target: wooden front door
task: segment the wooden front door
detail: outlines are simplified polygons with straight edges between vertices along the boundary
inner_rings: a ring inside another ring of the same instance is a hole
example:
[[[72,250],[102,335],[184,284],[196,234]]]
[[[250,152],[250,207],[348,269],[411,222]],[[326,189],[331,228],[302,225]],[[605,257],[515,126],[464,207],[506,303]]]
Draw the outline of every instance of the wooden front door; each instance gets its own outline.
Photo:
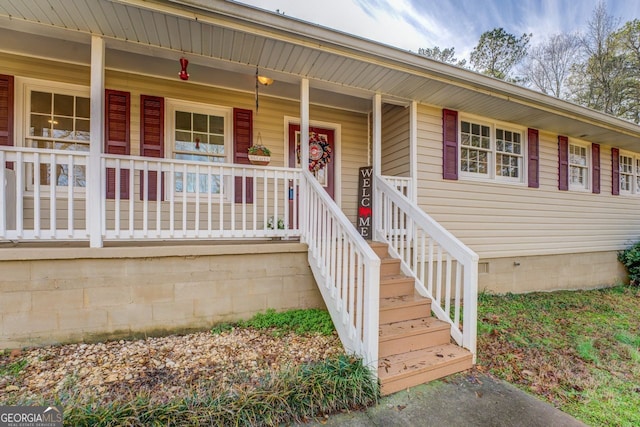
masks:
[[[310,160],[309,165],[316,166],[311,172],[331,197],[335,199],[334,183],[335,179],[334,172],[335,158],[335,131],[332,129],[326,129],[315,127],[309,127],[309,137],[306,142],[310,144]],[[296,124],[289,124],[289,167],[299,168],[301,166],[299,158],[300,134],[300,126]],[[324,156],[324,161],[321,157]]]

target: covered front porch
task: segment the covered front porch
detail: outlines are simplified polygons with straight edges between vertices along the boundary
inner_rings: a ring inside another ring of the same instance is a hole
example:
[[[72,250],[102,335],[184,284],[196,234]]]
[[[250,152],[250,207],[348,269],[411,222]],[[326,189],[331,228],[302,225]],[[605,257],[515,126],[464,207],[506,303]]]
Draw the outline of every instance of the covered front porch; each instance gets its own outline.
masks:
[[[381,259],[358,232],[359,169],[370,166],[371,210],[372,239],[386,243],[401,272],[416,283],[408,290],[433,301],[426,314],[435,313],[456,343],[474,353],[478,257],[417,207],[417,103],[400,84],[408,79],[406,71],[385,67],[353,53],[338,52],[339,39],[318,48],[285,32],[281,18],[223,1],[211,8],[200,5],[152,4],[142,1],[92,0],[88,5],[97,21],[81,31],[69,30],[89,10],[74,10],[44,28],[38,16],[17,20],[3,15],[1,33],[13,48],[0,51],[7,128],[0,145],[0,270],[6,273],[0,284],[13,306],[2,314],[3,347],[44,343],[54,328],[62,339],[80,340],[103,334],[142,333],[169,328],[188,328],[241,317],[268,307],[289,308],[326,304],[346,349],[361,356],[366,364],[378,368],[379,350]],[[306,138],[320,135],[330,147],[330,159],[320,168],[307,167],[314,157]],[[272,151],[269,165],[251,165],[247,159],[247,148],[261,142]],[[257,74],[269,75],[276,83],[261,87]],[[381,94],[379,82],[399,90]],[[18,11],[25,3],[8,1]],[[306,285],[310,280],[318,287],[313,292]]]

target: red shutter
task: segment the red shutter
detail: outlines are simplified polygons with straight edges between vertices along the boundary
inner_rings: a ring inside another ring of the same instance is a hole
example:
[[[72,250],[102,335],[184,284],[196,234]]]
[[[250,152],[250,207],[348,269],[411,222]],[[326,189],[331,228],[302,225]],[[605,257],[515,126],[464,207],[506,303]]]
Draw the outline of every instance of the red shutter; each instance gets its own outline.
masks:
[[[458,115],[457,111],[443,109],[443,179],[458,180]]]
[[[252,110],[234,108],[233,113],[233,129],[234,163],[241,164],[250,164],[248,157],[248,148],[252,145],[253,137],[253,129]],[[243,199],[242,194],[242,177],[236,177],[234,184],[235,193],[234,197],[235,203],[242,203]],[[253,179],[246,178],[246,186],[245,201],[250,204],[253,200]]]
[[[537,129],[533,129],[529,128],[528,131],[528,186],[532,188],[539,188],[539,133]]]
[[[593,183],[592,187],[592,191],[595,195],[600,193],[601,178],[600,157],[600,144],[592,144],[592,161],[593,165],[592,172],[592,179]]]
[[[126,155],[130,155],[130,93],[106,89],[105,94],[105,153],[109,154]],[[120,199],[129,199],[129,170],[121,170],[120,175]],[[107,198],[114,199],[116,195],[115,182],[116,180],[115,169],[107,168]]]
[[[14,142],[13,127],[14,116],[14,77],[9,75],[4,75],[0,74],[0,145],[7,146],[11,146],[15,145]],[[6,167],[13,169],[13,164],[12,163],[7,163]]]
[[[141,156],[157,158],[164,158],[163,144],[164,138],[164,98],[145,95],[140,96],[141,123],[140,150]],[[147,190],[148,192],[148,200],[154,201],[157,200],[157,171],[150,171],[148,174],[149,181]],[[145,186],[143,172],[141,172],[140,185],[140,198],[144,200],[144,194]],[[164,198],[164,180],[162,180],[161,197],[162,201]]]
[[[612,195],[620,195],[620,181],[619,158],[619,148],[611,148],[612,166]]]
[[[569,173],[568,158],[568,137],[564,136],[558,136],[558,151],[559,165],[558,186],[559,190],[563,190],[564,191],[568,190],[568,177]]]

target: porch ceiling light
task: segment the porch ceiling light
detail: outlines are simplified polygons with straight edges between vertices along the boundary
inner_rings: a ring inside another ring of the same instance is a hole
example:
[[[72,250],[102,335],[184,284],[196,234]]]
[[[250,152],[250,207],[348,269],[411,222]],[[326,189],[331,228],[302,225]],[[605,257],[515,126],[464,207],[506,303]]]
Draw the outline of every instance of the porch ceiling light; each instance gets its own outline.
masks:
[[[267,86],[271,85],[274,81],[273,79],[265,76],[258,75],[257,78],[258,82],[263,85]]]

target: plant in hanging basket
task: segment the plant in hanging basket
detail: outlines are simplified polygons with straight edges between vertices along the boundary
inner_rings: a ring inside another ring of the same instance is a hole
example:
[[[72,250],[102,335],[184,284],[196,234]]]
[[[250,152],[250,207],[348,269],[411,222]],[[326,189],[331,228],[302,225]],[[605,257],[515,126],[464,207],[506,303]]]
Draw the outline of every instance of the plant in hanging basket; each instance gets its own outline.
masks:
[[[263,145],[254,145],[248,148],[248,157],[250,162],[255,165],[268,165],[270,161],[271,152],[268,148]]]

